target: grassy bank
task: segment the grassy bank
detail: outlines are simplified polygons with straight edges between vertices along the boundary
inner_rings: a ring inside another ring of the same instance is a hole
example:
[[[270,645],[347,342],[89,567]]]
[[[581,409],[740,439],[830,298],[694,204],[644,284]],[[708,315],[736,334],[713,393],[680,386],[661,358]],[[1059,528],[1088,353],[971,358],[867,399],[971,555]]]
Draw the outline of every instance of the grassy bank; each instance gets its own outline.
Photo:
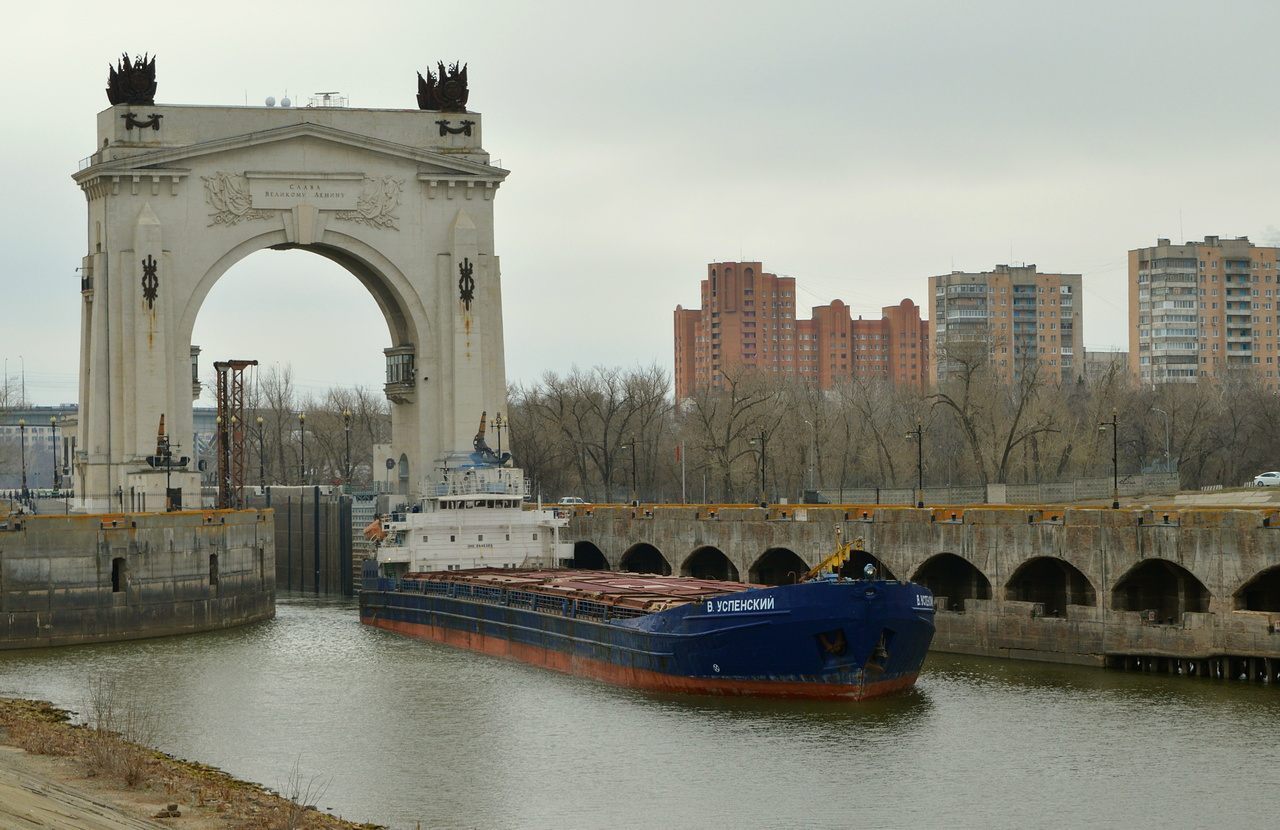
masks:
[[[71,714],[44,702],[0,697],[0,744],[18,747],[30,754],[33,771],[61,785],[83,790],[126,815],[164,820],[174,818],[184,827],[199,830],[216,827],[231,830],[372,830],[377,826],[357,824],[320,812],[306,803],[320,797],[323,787],[301,779],[296,770],[280,793],[236,779],[218,769],[172,757],[146,746],[146,723],[127,708],[114,706],[108,694],[93,700],[89,726],[71,723]]]

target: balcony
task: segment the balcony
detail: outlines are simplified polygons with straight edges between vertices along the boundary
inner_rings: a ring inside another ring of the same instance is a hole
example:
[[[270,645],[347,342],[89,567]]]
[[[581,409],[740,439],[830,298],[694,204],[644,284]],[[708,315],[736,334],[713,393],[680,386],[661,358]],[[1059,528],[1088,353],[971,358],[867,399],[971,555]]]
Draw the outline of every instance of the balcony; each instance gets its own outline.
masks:
[[[415,346],[411,344],[383,349],[386,360],[386,382],[384,386],[384,392],[388,399],[395,403],[412,403],[416,396]]]

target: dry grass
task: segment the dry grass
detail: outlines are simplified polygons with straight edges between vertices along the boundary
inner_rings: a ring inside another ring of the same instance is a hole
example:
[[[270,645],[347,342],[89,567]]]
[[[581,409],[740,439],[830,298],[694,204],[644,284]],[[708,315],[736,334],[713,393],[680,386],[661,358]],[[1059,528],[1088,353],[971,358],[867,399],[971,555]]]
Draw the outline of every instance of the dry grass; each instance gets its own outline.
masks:
[[[88,725],[71,724],[69,713],[44,702],[0,698],[0,742],[18,746],[30,753],[71,759],[79,764],[86,774],[136,792],[154,796],[156,802],[181,803],[184,817],[203,815],[217,819],[216,827],[238,830],[372,830],[377,826],[351,823],[317,811],[308,805],[322,797],[324,788],[302,779],[298,764],[279,794],[257,785],[240,781],[215,768],[170,757],[145,745],[155,734],[154,720],[134,705],[121,699],[109,684],[95,683],[90,693]]]

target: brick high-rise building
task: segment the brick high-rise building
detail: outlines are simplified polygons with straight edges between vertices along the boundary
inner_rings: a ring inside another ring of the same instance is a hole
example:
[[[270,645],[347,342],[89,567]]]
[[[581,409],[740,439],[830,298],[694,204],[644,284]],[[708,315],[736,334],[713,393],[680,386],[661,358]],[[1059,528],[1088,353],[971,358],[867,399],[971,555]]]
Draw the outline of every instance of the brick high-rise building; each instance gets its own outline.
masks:
[[[947,348],[963,349],[966,342],[985,342],[990,348],[990,364],[1005,382],[1018,380],[1033,362],[1037,362],[1044,378],[1056,377],[1065,382],[1074,380],[1081,371],[1082,341],[1081,274],[1038,273],[1034,264],[1022,266],[997,265],[992,272],[967,273],[958,271],[929,278],[930,299],[929,316],[934,322],[934,359],[938,381],[944,381],[958,369],[956,362],[945,359]]]
[[[1255,246],[1245,237],[1224,240],[1207,235],[1204,241],[1173,246],[1168,239],[1158,239],[1156,246],[1129,251],[1129,370],[1143,383],[1188,382],[1218,378],[1235,368],[1253,367],[1268,389],[1275,389],[1280,355],[1280,272],[1280,248]]]
[[[877,379],[924,388],[928,378],[929,343],[927,321],[920,320],[920,308],[907,298],[898,305],[883,308],[881,320],[853,320],[848,305],[838,300],[826,306],[813,307],[811,320],[797,319],[796,280],[764,272],[760,262],[729,262],[708,264],[708,275],[701,285],[701,308],[674,310],[676,398],[683,399],[698,389],[722,389],[725,373],[743,369],[799,377],[828,390],[843,379]]]

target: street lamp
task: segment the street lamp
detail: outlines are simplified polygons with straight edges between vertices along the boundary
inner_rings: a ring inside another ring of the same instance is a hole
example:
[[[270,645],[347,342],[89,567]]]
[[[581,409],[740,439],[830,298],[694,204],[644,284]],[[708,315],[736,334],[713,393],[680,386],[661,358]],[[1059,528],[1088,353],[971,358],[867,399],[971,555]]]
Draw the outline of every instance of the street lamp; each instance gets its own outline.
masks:
[[[300,432],[300,473],[302,486],[306,485],[305,445],[305,413],[299,413],[298,417]]]
[[[20,434],[22,477],[22,482],[21,497],[24,505],[28,500],[27,477],[25,455],[25,419],[19,419]]]
[[[759,469],[760,479],[760,495],[759,506],[763,508],[767,507],[766,478],[766,453],[765,455],[767,439],[765,431],[763,428],[759,430],[759,438],[758,438],[760,453]],[[757,443],[757,439],[751,439],[748,443],[754,447]]]
[[[345,445],[345,468],[344,483],[350,488],[351,470],[350,437],[350,422],[351,414],[349,410],[344,410],[343,415],[344,423]]]
[[[256,419],[259,436],[259,468],[260,488],[265,492],[265,470],[264,461],[265,457],[264,448],[264,420],[260,415]]]
[[[172,458],[172,448],[168,437],[166,434],[162,439],[161,450],[166,473],[166,491],[165,498],[166,512],[173,512],[173,504],[171,482]]]
[[[497,456],[501,465],[502,453],[501,434],[503,427],[508,424],[503,419],[500,412],[495,414],[493,424],[497,438]]]
[[[57,420],[57,416],[51,416],[50,419],[52,442],[52,484],[55,497],[60,489],[57,436],[56,434]]]
[[[811,439],[809,451],[809,491],[815,490],[814,475],[815,454],[816,444],[816,426],[806,419],[803,421],[811,428]]]
[[[923,491],[923,461],[922,457],[923,441],[923,433],[921,421],[918,418],[916,430],[909,431],[904,435],[907,440],[916,440],[917,446],[917,499],[916,508],[924,508]]]
[[[1168,413],[1159,408],[1153,408],[1152,411],[1159,412],[1165,416],[1165,424],[1166,428],[1165,433],[1165,460],[1164,471],[1169,473],[1170,469],[1170,417]]]
[[[620,448],[625,450],[629,448],[631,457],[631,506],[638,507],[636,464],[636,439],[633,433],[629,444],[624,444]]]
[[[1098,431],[1102,432],[1110,428],[1113,440],[1113,496],[1112,509],[1118,509],[1120,506],[1118,498],[1118,422],[1117,413],[1114,408],[1111,421],[1100,422]]]

